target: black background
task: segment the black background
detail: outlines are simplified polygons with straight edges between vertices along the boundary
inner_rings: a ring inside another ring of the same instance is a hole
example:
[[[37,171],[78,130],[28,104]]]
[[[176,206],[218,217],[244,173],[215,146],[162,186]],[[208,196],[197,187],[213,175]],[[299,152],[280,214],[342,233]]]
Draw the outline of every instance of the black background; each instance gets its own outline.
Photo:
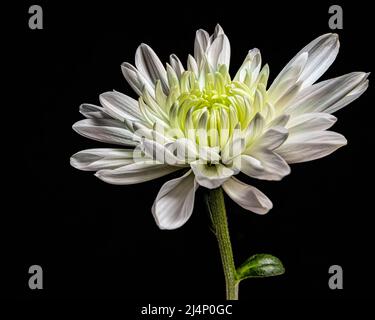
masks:
[[[3,82],[15,81],[10,99],[2,106],[12,115],[3,119],[7,134],[5,140],[13,146],[5,151],[3,173],[7,179],[2,224],[3,228],[7,287],[2,291],[9,297],[27,299],[62,298],[109,298],[132,299],[145,302],[224,299],[224,283],[218,251],[203,203],[202,190],[198,191],[193,215],[186,225],[176,231],[161,231],[157,227],[149,210],[160,187],[170,176],[135,186],[114,186],[103,183],[90,173],[81,172],[69,166],[69,156],[82,149],[105,146],[75,134],[70,126],[82,118],[77,107],[84,102],[98,104],[98,94],[113,89],[135,96],[121,74],[120,64],[125,61],[133,63],[135,50],[141,41],[151,45],[163,61],[167,61],[169,54],[176,53],[184,63],[188,53],[192,53],[195,30],[202,28],[212,33],[216,23],[220,23],[231,41],[232,50],[231,71],[233,76],[250,48],[259,47],[264,62],[270,65],[271,81],[294,54],[315,37],[331,31],[328,27],[328,8],[333,3],[295,5],[291,3],[273,4],[265,1],[229,2],[181,2],[148,4],[139,0],[132,3],[107,1],[99,3],[36,2],[20,4],[14,9],[9,36],[10,43],[4,50],[11,55],[3,67],[11,67],[12,75]],[[227,198],[227,207],[236,263],[240,263],[251,254],[264,252],[279,256],[286,268],[286,274],[280,277],[248,281],[241,284],[240,299],[245,300],[259,298],[369,298],[374,284],[373,267],[373,123],[374,109],[371,88],[359,99],[335,115],[340,119],[333,129],[345,135],[349,144],[327,158],[292,166],[292,173],[280,182],[268,182],[245,179],[265,192],[275,205],[267,216],[259,216],[245,211]],[[344,29],[339,31],[341,47],[338,57],[323,79],[354,71],[372,71],[372,17],[368,6],[357,1],[355,5],[342,3],[344,14]],[[34,264],[42,265],[44,272],[44,289],[31,291],[28,287],[28,267]],[[28,29],[28,9],[31,4],[41,4],[44,12],[44,30]],[[342,265],[344,272],[344,290],[328,289],[328,267],[335,264]]]

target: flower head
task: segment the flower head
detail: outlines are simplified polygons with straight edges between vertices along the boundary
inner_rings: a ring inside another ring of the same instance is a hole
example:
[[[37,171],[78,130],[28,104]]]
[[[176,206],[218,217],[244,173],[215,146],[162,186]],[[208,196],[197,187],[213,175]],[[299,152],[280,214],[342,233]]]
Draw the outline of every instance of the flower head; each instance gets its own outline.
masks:
[[[71,164],[80,170],[97,171],[96,176],[108,183],[124,185],[148,181],[178,170],[186,170],[181,177],[166,182],[161,188],[152,207],[152,212],[159,227],[163,229],[176,229],[187,221],[193,211],[195,190],[200,186],[212,189],[222,186],[228,195],[242,207],[258,214],[264,214],[272,208],[272,203],[261,191],[238,180],[233,176],[241,172],[253,178],[268,180],[279,180],[291,172],[288,164],[309,161],[326,156],[347,143],[342,135],[328,130],[337,119],[331,114],[352,102],[366,90],[368,85],[367,74],[362,72],[354,72],[332,79],[315,83],[334,61],[339,49],[338,35],[332,34],[320,36],[305,47],[289,62],[272,83],[268,85],[269,69],[268,65],[261,66],[261,56],[258,48],[249,51],[241,67],[233,78],[229,75],[230,49],[229,41],[219,24],[211,36],[204,30],[197,30],[194,47],[194,56],[188,56],[186,69],[174,53],[165,67],[151,48],[145,44],[139,45],[135,57],[135,67],[127,62],[122,65],[123,75],[138,96],[137,100],[116,91],[103,93],[100,97],[101,106],[82,104],[79,110],[87,119],[76,122],[72,128],[83,136],[106,143],[122,145],[128,147],[82,150],[71,157]]]

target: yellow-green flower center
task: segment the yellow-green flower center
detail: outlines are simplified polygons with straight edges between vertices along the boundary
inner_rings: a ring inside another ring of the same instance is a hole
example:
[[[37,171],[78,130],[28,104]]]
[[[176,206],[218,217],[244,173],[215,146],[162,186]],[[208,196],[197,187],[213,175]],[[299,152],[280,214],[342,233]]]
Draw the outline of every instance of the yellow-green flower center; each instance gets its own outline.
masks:
[[[191,71],[185,71],[179,79],[170,68],[168,71],[169,94],[165,96],[158,82],[155,90],[155,102],[147,93],[141,97],[140,102],[141,111],[144,110],[145,118],[150,119],[150,124],[154,125],[153,114],[157,114],[157,118],[165,123],[174,136],[184,137],[192,140],[201,146],[218,147],[223,148],[235,129],[243,129],[247,127],[257,112],[261,111],[266,95],[264,83],[255,83],[255,85],[247,85],[246,81],[232,81],[226,66],[222,65],[216,72],[201,72],[198,77]],[[154,101],[160,108],[153,107]]]

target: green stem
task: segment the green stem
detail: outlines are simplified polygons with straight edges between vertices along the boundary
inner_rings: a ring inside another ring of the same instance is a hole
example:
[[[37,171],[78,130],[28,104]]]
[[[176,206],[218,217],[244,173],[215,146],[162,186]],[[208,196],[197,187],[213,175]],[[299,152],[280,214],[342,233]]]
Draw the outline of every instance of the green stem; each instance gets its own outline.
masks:
[[[206,199],[214,230],[218,243],[225,277],[226,287],[226,296],[227,300],[238,300],[238,286],[239,282],[237,279],[237,275],[235,266],[229,232],[224,199],[222,188],[220,188],[209,190]]]

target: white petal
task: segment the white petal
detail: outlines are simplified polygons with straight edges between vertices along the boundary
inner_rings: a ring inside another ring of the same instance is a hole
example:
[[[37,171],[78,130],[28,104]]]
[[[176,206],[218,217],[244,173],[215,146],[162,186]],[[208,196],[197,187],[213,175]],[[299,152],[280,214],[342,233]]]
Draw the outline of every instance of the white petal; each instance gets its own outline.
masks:
[[[229,163],[232,159],[236,157],[242,153],[245,147],[245,139],[241,137],[237,137],[229,139],[227,143],[221,151],[221,155],[222,161],[225,164]]]
[[[221,53],[218,60],[218,65],[226,65],[229,71],[230,61],[230,56],[231,52],[230,43],[228,38],[225,34],[224,31],[220,25],[218,24],[215,29],[215,33],[216,37],[220,36],[221,34],[223,37],[223,43]]]
[[[285,96],[289,94],[292,89],[296,85],[305,66],[308,60],[308,52],[302,52],[289,66],[284,68],[273,82],[268,91],[268,96],[271,101],[276,105],[280,105],[280,103]]]
[[[228,179],[234,174],[234,171],[221,164],[213,165],[208,165],[199,161],[194,162],[190,163],[192,169],[194,173],[196,179],[199,184],[200,185],[209,189],[213,189],[220,186]]]
[[[308,58],[298,79],[302,83],[302,87],[306,87],[312,84],[323,75],[336,58],[339,48],[338,36],[335,34],[326,34],[317,38],[306,46],[289,62],[275,79],[274,83],[279,83],[286,73],[295,63],[303,55],[307,53],[308,54]]]
[[[252,149],[257,148],[264,149],[273,150],[281,145],[287,138],[289,133],[287,129],[282,126],[274,126],[267,130],[262,136],[257,139],[257,141],[253,144]]]
[[[290,135],[300,132],[313,131],[321,131],[325,130],[329,128],[336,122],[337,118],[334,116],[327,113],[307,113],[303,114],[293,117],[291,117],[287,125],[288,130]]]
[[[217,69],[219,63],[219,59],[222,53],[223,48],[224,44],[224,35],[219,35],[212,43],[208,48],[207,53],[207,59],[208,61],[210,66],[215,70]]]
[[[136,138],[132,132],[124,128],[124,124],[116,120],[108,119],[87,119],[76,122],[73,126],[73,129],[78,133],[85,137],[102,142],[113,144],[117,144],[130,146],[134,146],[139,143],[135,140]]]
[[[289,163],[293,163],[304,162],[314,160],[328,155],[347,143],[346,138],[336,132],[328,131],[314,131],[312,132],[302,132],[298,134],[291,135],[284,144],[279,147],[276,151],[279,154]]]
[[[265,170],[260,161],[251,156],[247,155],[242,155],[239,157],[239,161],[234,161],[234,164],[237,168],[240,171],[251,177],[262,177],[264,174]]]
[[[181,177],[166,182],[161,188],[156,198],[152,208],[152,212],[156,222],[160,229],[172,230],[181,227],[189,219],[192,213],[194,205],[195,192],[199,185],[197,184],[190,169],[186,174]]]
[[[182,74],[185,70],[181,62],[178,57],[174,54],[173,53],[170,57],[170,64],[172,68],[173,68],[176,73],[178,77],[179,78],[180,78]]]
[[[83,103],[85,104],[81,104],[79,108],[79,112],[85,116],[87,118],[94,118],[99,119],[106,118],[110,118],[110,116],[104,112],[104,111],[102,107],[91,104]]]
[[[337,34],[326,34],[318,38],[305,47],[301,52],[308,51],[309,57],[305,67],[300,77],[300,81],[302,81],[304,88],[312,84],[321,77],[334,61],[338,53],[339,49],[339,40]]]
[[[250,143],[254,141],[263,131],[265,126],[265,121],[261,114],[257,113],[251,121],[245,132],[246,146]]]
[[[181,168],[156,163],[152,160],[146,160],[148,161],[137,162],[112,170],[106,169],[98,171],[95,175],[100,179],[108,183],[118,185],[128,185],[133,184],[140,183],[158,178],[180,169]]]
[[[257,78],[258,77],[261,66],[261,55],[259,49],[255,48],[251,50],[250,50],[247,55],[242,65],[238,71],[234,79],[236,81],[244,82],[247,73],[251,74],[251,81],[254,82]]]
[[[260,149],[254,151],[249,154],[251,157],[249,158],[254,158],[261,163],[256,166],[258,167],[254,167],[254,160],[250,159],[245,155],[241,156],[241,165],[240,170],[247,175],[258,179],[267,180],[280,180],[291,172],[290,168],[286,161],[277,153],[266,149]],[[261,171],[260,165],[263,169]]]
[[[223,184],[223,188],[230,198],[238,204],[245,209],[253,212],[259,214],[266,214],[273,207],[272,203],[267,196],[262,193],[261,191],[254,187],[246,184],[233,177],[227,181]]]
[[[114,118],[123,121],[127,119],[131,121],[138,121],[143,119],[138,106],[138,101],[130,97],[119,92],[113,91],[115,92],[107,92],[100,95],[100,101],[104,108],[107,113]]]
[[[351,91],[345,96],[341,99],[326,109],[325,112],[329,113],[333,113],[339,110],[349,104],[360,96],[367,90],[369,82],[367,79],[366,81],[362,82],[358,85]]]
[[[140,96],[142,96],[144,88],[150,93],[150,95],[154,96],[155,92],[155,84],[151,82],[150,81],[150,80],[140,73],[135,67],[130,64],[125,62],[121,66],[122,72],[125,78],[134,91]]]
[[[98,149],[91,149],[83,150],[74,154],[70,159],[70,164],[74,167],[81,170],[88,171],[96,171],[102,169],[112,169],[120,167],[134,162],[133,157],[133,149],[123,149],[103,148]]]
[[[189,55],[188,58],[187,65],[188,71],[194,72],[193,73],[198,79],[199,74],[197,61],[195,60],[193,56]]]
[[[151,83],[156,84],[156,80],[160,80],[164,93],[168,94],[169,90],[166,71],[163,65],[158,57],[151,47],[145,44],[141,44],[138,48],[135,55],[135,64],[137,68]]]
[[[343,107],[348,104],[347,95],[351,101],[358,97],[362,93],[363,93],[367,87],[366,81],[368,74],[361,72],[354,72],[332,79],[327,80],[316,84],[301,91],[290,106],[284,110],[286,112],[295,115],[304,113],[319,112],[333,112]]]
[[[209,35],[205,30],[199,29],[201,30],[197,30],[195,39],[194,48],[194,57],[196,61],[198,66],[200,66],[202,59],[202,58],[205,54],[208,47],[210,43]]]
[[[271,121],[268,125],[269,128],[278,126],[287,127],[286,125],[288,122],[290,118],[290,115],[286,114],[280,114],[282,115],[278,116]]]

